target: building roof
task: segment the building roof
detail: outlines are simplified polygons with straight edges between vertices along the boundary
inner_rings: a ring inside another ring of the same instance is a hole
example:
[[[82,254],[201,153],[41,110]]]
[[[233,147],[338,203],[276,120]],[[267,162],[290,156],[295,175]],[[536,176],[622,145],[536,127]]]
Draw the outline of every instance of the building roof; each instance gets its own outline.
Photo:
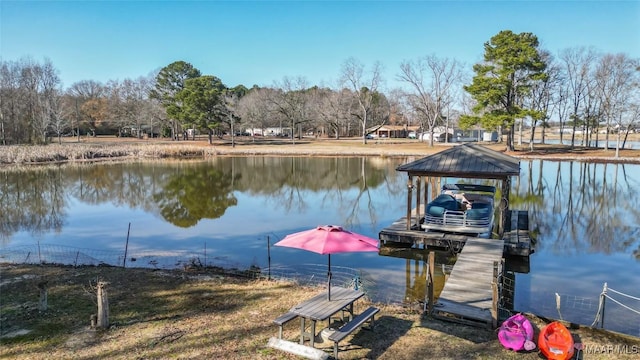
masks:
[[[420,128],[418,127],[420,126],[413,125],[409,126],[405,125],[377,125],[367,129],[367,132],[382,131],[403,131],[401,130],[414,131]]]
[[[411,176],[431,176],[450,177],[471,178],[494,179],[505,179],[511,176],[519,176],[520,168],[520,163],[518,159],[490,149],[478,144],[467,143],[465,144],[454,146],[446,150],[400,166],[395,170],[400,171],[405,171]]]

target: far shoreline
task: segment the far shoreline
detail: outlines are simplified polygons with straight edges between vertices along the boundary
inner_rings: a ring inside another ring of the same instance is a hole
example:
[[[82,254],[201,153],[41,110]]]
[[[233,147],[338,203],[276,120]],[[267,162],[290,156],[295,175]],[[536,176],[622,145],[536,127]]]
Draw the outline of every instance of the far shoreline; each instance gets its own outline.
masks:
[[[141,159],[186,158],[192,159],[220,156],[328,156],[333,157],[348,156],[404,157],[408,156],[425,157],[460,143],[434,143],[433,148],[426,142],[413,139],[384,139],[368,140],[366,145],[361,138],[326,139],[306,138],[292,140],[288,138],[262,138],[256,139],[244,137],[231,138],[215,139],[211,145],[203,135],[193,140],[148,139],[120,138],[109,136],[98,137],[64,138],[61,144],[55,143],[44,145],[15,145],[5,146],[0,156],[0,167],[69,163],[79,163],[105,161],[133,161]],[[591,148],[579,146],[572,147],[563,145],[535,144],[532,152],[527,144],[517,145],[515,151],[505,151],[505,143],[479,143],[479,144],[514,157],[527,160],[574,161],[603,163],[640,164],[640,149],[620,149],[618,158],[615,149]]]

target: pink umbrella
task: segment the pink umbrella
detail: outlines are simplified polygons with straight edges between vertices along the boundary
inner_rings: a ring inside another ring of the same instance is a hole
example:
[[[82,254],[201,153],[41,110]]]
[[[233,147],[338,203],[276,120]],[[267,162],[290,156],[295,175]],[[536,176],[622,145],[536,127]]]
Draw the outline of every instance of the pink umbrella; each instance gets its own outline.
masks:
[[[378,252],[378,241],[372,238],[345,230],[339,226],[327,225],[325,226],[319,226],[313,229],[300,232],[288,235],[282,240],[273,245],[301,249],[324,255],[328,255],[328,298],[330,301],[331,271],[331,254],[350,252]]]

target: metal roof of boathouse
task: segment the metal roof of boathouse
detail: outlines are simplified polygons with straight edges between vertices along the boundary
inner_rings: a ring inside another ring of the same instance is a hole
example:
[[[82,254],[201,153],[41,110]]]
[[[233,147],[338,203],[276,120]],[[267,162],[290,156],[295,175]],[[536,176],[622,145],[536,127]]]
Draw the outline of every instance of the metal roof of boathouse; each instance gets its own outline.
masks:
[[[520,163],[518,159],[502,153],[477,144],[466,143],[461,145],[454,146],[448,149],[397,167],[396,170],[407,172],[409,176],[429,176],[496,179],[505,179],[511,176],[519,176],[520,168]]]

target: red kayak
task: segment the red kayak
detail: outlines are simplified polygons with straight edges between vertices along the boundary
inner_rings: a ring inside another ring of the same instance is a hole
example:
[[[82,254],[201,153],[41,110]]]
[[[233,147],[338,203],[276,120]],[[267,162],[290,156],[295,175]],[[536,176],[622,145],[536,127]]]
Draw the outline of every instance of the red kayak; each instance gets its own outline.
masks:
[[[572,335],[568,329],[564,325],[556,321],[550,323],[542,329],[539,335],[538,347],[545,357],[550,360],[568,360],[573,356],[574,350],[574,343]]]

